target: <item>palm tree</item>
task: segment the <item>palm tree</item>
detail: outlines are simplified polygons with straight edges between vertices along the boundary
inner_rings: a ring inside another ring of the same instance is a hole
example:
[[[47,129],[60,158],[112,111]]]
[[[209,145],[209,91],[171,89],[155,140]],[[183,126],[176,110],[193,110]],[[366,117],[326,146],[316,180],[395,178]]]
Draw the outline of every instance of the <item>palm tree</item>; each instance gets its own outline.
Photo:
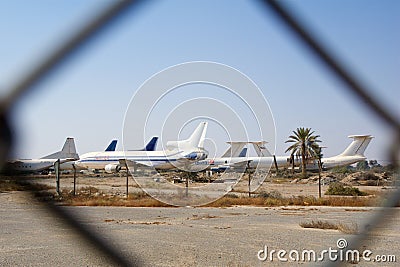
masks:
[[[288,140],[284,143],[294,143],[287,148],[285,152],[291,151],[291,158],[295,155],[297,157],[301,157],[302,170],[302,174],[303,178],[307,178],[306,167],[307,161],[311,159],[315,159],[317,156],[320,148],[317,142],[322,142],[317,139],[321,136],[317,135],[313,135],[315,131],[311,131],[311,128],[305,128],[301,127],[294,131],[293,130],[294,135],[290,135]]]

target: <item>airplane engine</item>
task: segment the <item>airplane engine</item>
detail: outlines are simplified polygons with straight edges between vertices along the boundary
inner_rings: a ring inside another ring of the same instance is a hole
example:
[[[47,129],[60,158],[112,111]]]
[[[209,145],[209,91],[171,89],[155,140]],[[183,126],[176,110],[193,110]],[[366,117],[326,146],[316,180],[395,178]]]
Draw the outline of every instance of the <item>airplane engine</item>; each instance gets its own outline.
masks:
[[[117,173],[121,170],[121,166],[117,164],[109,164],[105,166],[105,171],[108,173]]]
[[[172,150],[179,149],[181,146],[182,148],[182,146],[184,142],[180,141],[168,141],[166,145],[166,147],[168,150]]]
[[[210,170],[214,172],[224,172],[232,168],[228,165],[219,165],[216,167],[212,167]]]
[[[218,166],[219,170],[219,171],[223,172],[227,170],[231,169],[231,166],[227,165],[220,165]]]
[[[203,152],[193,152],[187,155],[186,156],[187,159],[194,160],[202,160],[206,158],[207,157],[207,153]]]

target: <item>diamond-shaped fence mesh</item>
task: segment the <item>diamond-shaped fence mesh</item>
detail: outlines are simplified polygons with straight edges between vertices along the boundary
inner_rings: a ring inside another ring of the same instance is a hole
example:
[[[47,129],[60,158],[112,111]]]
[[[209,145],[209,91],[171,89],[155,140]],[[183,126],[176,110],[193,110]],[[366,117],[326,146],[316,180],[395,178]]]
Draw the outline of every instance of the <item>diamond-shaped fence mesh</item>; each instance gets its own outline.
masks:
[[[86,25],[82,25],[81,29],[66,42],[48,56],[25,77],[21,77],[18,83],[10,90],[8,95],[2,99],[0,107],[0,162],[4,163],[13,148],[13,132],[9,124],[10,115],[17,101],[28,91],[33,90],[34,86],[47,76],[86,43],[90,41],[106,29],[107,25],[111,24],[129,10],[137,7],[138,3],[134,1],[116,1],[102,12],[92,21]],[[288,30],[298,37],[299,42],[303,44],[317,58],[342,82],[346,85],[343,88],[355,95],[357,100],[363,103],[376,114],[376,116],[389,125],[393,129],[394,135],[390,153],[391,163],[398,169],[400,142],[400,123],[397,117],[392,114],[367,93],[372,91],[351,75],[349,71],[333,57],[326,50],[318,41],[300,22],[280,1],[262,1],[266,8],[273,12],[281,22],[286,25]],[[127,258],[124,254],[115,247],[97,237],[91,228],[81,223],[69,212],[51,201],[46,200],[41,202],[56,218],[61,219],[79,234],[83,238],[117,265],[126,266],[140,265],[139,259],[134,257]],[[376,212],[369,222],[369,228],[366,228],[350,242],[352,246],[347,249],[359,248],[368,238],[371,230],[385,222],[380,219],[394,211],[389,207],[396,207],[400,200],[400,188],[390,195],[382,208]],[[31,184],[30,188],[33,196],[40,200],[43,199],[40,194],[35,191],[35,185]],[[399,179],[397,170],[395,179],[397,184]],[[331,262],[332,265],[338,265],[343,262]]]

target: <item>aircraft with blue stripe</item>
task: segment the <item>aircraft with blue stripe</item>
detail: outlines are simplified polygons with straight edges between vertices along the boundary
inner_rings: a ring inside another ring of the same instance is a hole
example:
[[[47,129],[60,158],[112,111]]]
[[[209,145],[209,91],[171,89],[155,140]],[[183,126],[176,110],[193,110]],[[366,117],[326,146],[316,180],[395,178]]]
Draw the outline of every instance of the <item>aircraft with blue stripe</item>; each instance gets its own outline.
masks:
[[[79,160],[75,162],[76,166],[88,169],[104,170],[107,172],[112,173],[119,172],[125,164],[132,165],[138,167],[152,167],[156,169],[175,169],[193,162],[207,158],[208,153],[204,148],[204,143],[207,126],[207,122],[201,122],[188,139],[179,141],[168,141],[166,147],[167,149],[163,151],[154,151],[149,149],[155,148],[157,140],[153,138],[143,150],[135,151],[130,150],[126,151],[110,151],[92,152],[82,155]]]

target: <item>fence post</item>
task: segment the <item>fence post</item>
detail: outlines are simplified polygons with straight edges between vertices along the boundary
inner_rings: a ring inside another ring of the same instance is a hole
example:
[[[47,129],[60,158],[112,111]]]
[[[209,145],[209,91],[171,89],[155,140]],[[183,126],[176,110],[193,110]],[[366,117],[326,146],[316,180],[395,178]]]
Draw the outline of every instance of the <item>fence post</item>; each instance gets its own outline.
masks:
[[[56,191],[59,196],[60,194],[60,171],[59,173],[60,169],[60,159],[56,159],[58,160],[54,163],[55,174],[56,182]]]

